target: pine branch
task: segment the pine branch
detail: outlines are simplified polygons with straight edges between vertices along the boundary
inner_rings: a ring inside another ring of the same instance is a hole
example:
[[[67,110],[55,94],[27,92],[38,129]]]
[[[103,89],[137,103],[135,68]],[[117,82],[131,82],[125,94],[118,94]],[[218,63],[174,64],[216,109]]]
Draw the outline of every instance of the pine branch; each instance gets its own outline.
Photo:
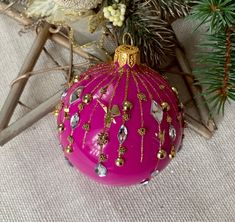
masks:
[[[197,60],[198,66],[194,72],[200,84],[205,87],[204,94],[207,98],[207,102],[212,106],[212,110],[217,113],[224,113],[224,109],[226,101],[235,100],[235,33],[231,29],[227,29],[225,33],[224,32],[218,33],[214,35],[208,35],[208,41],[200,46],[205,49],[198,56]],[[212,50],[210,54],[207,49]]]
[[[125,24],[123,27],[118,30],[118,35],[121,43],[122,36],[125,32],[129,32],[133,36],[134,40],[134,44],[140,48],[142,62],[147,64],[152,67],[158,68],[164,65],[168,60],[168,58],[174,56],[175,38],[174,32],[172,30],[170,25],[159,17],[159,11],[153,8],[151,4],[148,4],[152,1],[143,2],[140,0],[134,0],[126,3],[127,5],[127,12]]]
[[[203,24],[207,23],[209,24],[210,32],[216,33],[222,30],[224,31],[229,27],[233,26],[233,25],[235,21],[235,1],[233,0],[202,0],[200,1],[192,1],[193,4],[196,4],[192,7],[191,16],[190,14],[191,19],[196,20],[200,20],[202,25]]]

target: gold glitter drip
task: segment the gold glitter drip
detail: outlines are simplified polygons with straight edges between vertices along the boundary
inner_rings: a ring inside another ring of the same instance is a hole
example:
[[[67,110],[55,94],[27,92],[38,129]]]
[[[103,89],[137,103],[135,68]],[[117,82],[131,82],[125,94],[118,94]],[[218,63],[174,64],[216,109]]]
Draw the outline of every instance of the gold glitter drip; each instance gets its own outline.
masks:
[[[140,133],[141,137],[141,154],[140,161],[142,164],[144,157],[144,140],[145,131],[146,131],[144,127],[144,123],[143,108],[142,100],[139,98],[140,111],[141,115],[140,113],[141,119],[141,135]],[[136,74],[138,73],[134,72],[131,76],[132,76],[136,85],[137,93],[137,94],[141,93],[140,89],[139,84],[136,77],[137,76]],[[142,133],[143,131],[144,133]]]

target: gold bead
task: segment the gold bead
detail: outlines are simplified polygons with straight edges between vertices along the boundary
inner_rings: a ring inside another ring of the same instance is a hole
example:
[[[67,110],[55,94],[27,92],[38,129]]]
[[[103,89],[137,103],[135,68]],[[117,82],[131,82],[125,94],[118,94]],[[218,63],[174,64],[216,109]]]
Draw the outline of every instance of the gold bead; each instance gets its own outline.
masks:
[[[163,102],[162,104],[161,102],[161,106],[163,110],[164,111],[169,111],[170,109],[170,107],[168,103],[167,102]]]
[[[165,150],[161,149],[160,149],[157,154],[157,158],[161,160],[165,159],[167,154]]]
[[[126,100],[123,104],[123,109],[124,111],[128,111],[132,109],[133,106],[131,102],[127,101]]]
[[[57,109],[55,109],[53,113],[53,114],[56,118],[59,114],[59,110]]]
[[[69,108],[64,108],[64,116],[67,120],[69,117]]]
[[[171,88],[172,90],[175,94],[177,97],[179,95],[178,90],[174,87]]]
[[[115,162],[116,164],[116,166],[121,167],[123,166],[125,162],[123,158],[119,157],[118,157]]]
[[[72,82],[75,83],[79,82],[80,78],[80,76],[79,75],[75,75],[73,78]]]
[[[67,146],[65,149],[65,151],[67,154],[71,154],[73,152],[73,148],[71,146]]]
[[[87,94],[83,96],[83,102],[87,104],[89,104],[92,100],[92,95],[91,94]]]
[[[170,160],[171,159],[175,158],[176,154],[176,151],[174,147],[172,147],[172,149],[169,155]]]
[[[62,123],[58,125],[58,128],[59,132],[63,132],[64,130],[64,124]]]
[[[65,113],[69,113],[69,108],[65,107],[64,110]]]

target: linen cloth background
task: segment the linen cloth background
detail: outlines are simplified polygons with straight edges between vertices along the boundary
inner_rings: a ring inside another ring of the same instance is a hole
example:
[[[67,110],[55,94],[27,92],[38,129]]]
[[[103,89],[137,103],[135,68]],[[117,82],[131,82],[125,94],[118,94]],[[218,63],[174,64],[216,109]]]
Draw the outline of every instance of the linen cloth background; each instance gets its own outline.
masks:
[[[50,221],[63,222],[92,222],[107,221],[118,222],[125,221],[129,222],[148,221],[235,221],[235,132],[234,127],[235,121],[234,104],[226,108],[226,114],[213,139],[208,141],[190,130],[186,129],[183,149],[166,169],[147,186],[137,186],[118,188],[101,185],[90,180],[73,168],[68,166],[58,145],[56,125],[56,121],[52,115],[48,115],[39,121],[0,149],[0,222],[46,222]],[[2,106],[10,88],[9,84],[15,78],[35,36],[32,32],[25,34],[21,37],[17,34],[20,28],[15,21],[1,15],[0,20],[0,106]],[[58,73],[39,75],[30,79],[21,100],[32,108],[58,90],[63,82],[63,76]],[[179,22],[175,26],[180,39],[187,47],[188,56],[192,55],[193,44],[199,36],[185,32],[190,29],[190,25]],[[68,59],[66,52],[51,42],[46,46],[62,64],[66,64]],[[36,69],[54,66],[43,53],[37,65]],[[19,107],[16,111],[13,119],[17,119],[29,110]]]

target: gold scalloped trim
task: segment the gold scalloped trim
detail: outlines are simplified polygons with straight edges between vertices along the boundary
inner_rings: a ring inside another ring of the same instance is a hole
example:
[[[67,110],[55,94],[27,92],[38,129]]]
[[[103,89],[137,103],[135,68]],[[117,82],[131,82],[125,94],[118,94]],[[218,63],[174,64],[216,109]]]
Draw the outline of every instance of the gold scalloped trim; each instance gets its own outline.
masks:
[[[127,64],[128,66],[132,67],[136,64],[140,64],[140,53],[139,48],[135,47],[136,46],[126,45],[120,45],[115,51],[114,62],[118,62],[120,67],[122,67]]]

